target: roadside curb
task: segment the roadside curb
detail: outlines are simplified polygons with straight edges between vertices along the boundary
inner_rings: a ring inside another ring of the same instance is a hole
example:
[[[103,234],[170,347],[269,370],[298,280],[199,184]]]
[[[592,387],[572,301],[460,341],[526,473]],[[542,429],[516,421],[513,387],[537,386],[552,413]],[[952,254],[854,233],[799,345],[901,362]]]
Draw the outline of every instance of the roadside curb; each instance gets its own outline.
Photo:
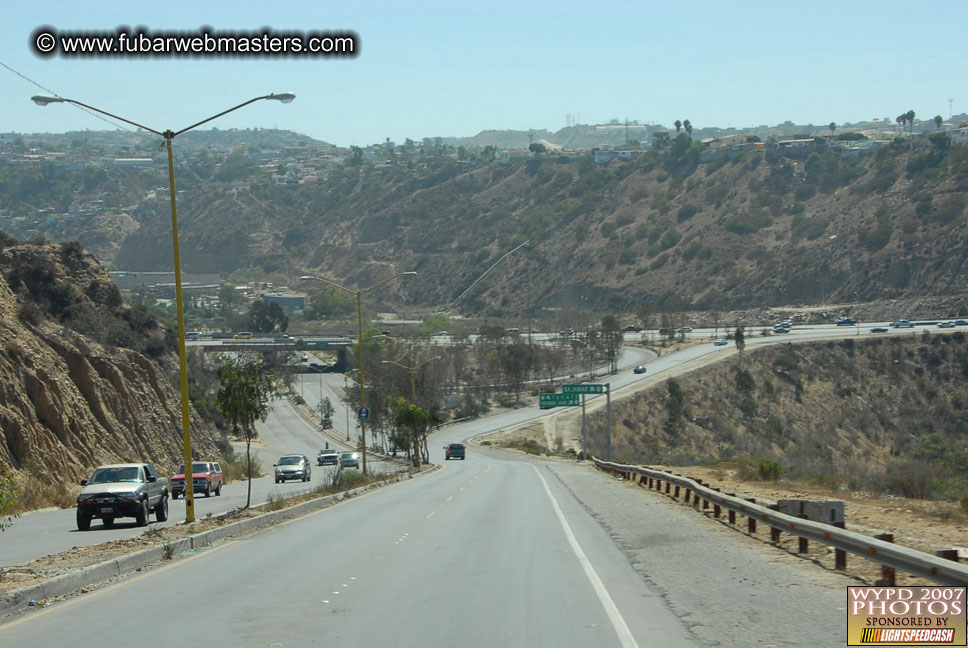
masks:
[[[317,511],[349,498],[402,481],[424,476],[440,468],[432,463],[426,470],[396,476],[355,489],[321,497],[297,504],[287,508],[266,513],[183,538],[82,568],[77,571],[57,576],[47,581],[6,592],[0,600],[0,618],[45,600],[67,595],[78,590],[138,571],[168,558],[175,559],[227,538],[243,534]],[[252,508],[261,508],[267,504],[261,504]]]

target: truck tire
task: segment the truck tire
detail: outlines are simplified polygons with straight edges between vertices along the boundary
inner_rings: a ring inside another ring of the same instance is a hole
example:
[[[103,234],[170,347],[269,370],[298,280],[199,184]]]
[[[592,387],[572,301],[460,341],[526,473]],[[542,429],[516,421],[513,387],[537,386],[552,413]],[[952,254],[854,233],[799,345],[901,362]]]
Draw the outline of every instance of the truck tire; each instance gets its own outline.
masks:
[[[215,495],[218,496],[222,495],[221,494],[221,492],[222,484],[220,483],[217,487],[215,491]]]
[[[81,531],[88,531],[90,528],[92,518],[93,517],[89,514],[82,513],[78,508],[76,515],[77,528]]]
[[[177,500],[179,495],[178,492],[173,491],[171,495],[172,499]]]
[[[160,502],[155,508],[155,514],[157,522],[165,522],[168,518],[168,497],[163,495]]]
[[[115,519],[113,516],[102,516],[102,525],[106,528],[113,527]]]
[[[147,500],[142,500],[136,513],[136,518],[137,526],[147,526],[149,522],[149,510]]]
[[[209,485],[207,485],[205,491],[205,497],[207,498],[211,496],[211,486]]]

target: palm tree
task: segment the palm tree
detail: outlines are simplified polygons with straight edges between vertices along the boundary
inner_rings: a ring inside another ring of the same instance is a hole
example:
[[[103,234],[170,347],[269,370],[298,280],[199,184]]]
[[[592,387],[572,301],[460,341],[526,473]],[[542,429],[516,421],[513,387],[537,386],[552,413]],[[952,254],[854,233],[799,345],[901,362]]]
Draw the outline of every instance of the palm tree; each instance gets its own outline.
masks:
[[[829,124],[828,128],[829,128],[831,132],[832,137],[837,127],[837,125],[833,121]]]
[[[682,122],[681,121],[677,119],[674,124],[675,127],[678,135],[680,131],[682,126]]]
[[[907,112],[905,116],[909,125],[909,132],[913,133],[913,124],[915,116],[915,111],[914,113],[913,109]]]
[[[900,115],[896,118],[896,122],[898,125],[900,131],[900,129],[906,121],[906,116],[907,115],[904,114]]]
[[[933,120],[936,126],[936,130],[940,131],[941,127],[943,123],[943,119],[940,115],[936,115]]]
[[[691,140],[691,134],[693,130],[693,128],[689,120],[687,119],[682,123],[683,127],[686,131],[690,138]]]

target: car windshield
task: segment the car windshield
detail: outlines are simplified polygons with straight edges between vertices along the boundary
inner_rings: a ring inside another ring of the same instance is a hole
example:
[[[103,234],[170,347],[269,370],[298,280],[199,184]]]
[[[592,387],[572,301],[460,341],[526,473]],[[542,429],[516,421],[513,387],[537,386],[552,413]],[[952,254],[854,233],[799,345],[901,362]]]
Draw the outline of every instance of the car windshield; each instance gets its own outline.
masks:
[[[354,456],[356,454],[353,452],[343,452],[342,454],[341,452],[341,457],[345,458],[349,458]]]
[[[280,458],[278,462],[279,465],[293,465],[301,463],[302,458],[298,456],[285,456]]]
[[[139,482],[139,469],[136,467],[114,467],[110,468],[102,468],[97,470],[89,482],[91,484],[109,483],[118,482]]]

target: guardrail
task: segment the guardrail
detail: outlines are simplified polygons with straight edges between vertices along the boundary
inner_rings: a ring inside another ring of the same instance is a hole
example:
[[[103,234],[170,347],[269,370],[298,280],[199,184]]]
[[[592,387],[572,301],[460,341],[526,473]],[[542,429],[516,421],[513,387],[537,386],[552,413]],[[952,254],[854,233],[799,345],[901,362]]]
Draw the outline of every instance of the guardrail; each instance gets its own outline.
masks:
[[[660,470],[593,459],[596,467],[629,480],[638,482],[661,491],[664,484],[666,493],[678,499],[681,489],[685,489],[684,502],[698,508],[701,500],[703,510],[708,510],[710,503],[714,508],[714,516],[718,518],[723,507],[729,512],[729,521],[734,524],[736,514],[748,517],[748,532],[755,532],[757,520],[771,526],[771,540],[778,541],[781,531],[801,538],[801,551],[806,552],[804,542],[811,540],[834,547],[837,551],[837,568],[842,569],[846,566],[845,552],[864,557],[887,567],[904,571],[942,584],[963,586],[968,584],[968,567],[948,558],[943,558],[843,529],[837,526],[808,520],[784,514],[746,499],[723,493],[696,480]]]

